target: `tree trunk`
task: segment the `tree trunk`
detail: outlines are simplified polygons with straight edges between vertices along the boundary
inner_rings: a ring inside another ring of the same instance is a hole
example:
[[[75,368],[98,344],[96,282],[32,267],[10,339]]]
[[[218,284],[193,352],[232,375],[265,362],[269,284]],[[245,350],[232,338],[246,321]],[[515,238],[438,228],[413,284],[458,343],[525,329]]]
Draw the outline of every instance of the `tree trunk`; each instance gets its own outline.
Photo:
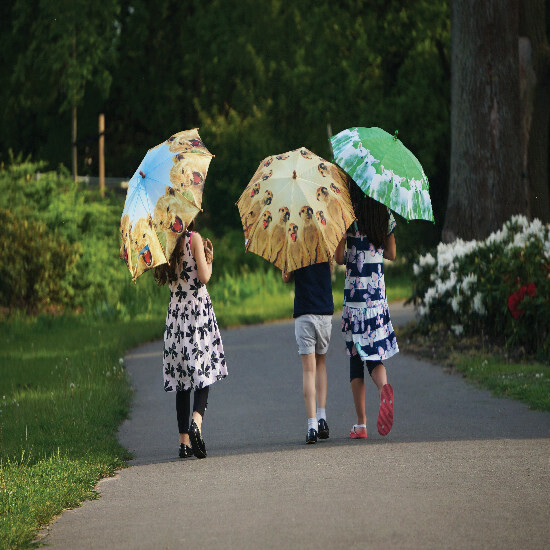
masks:
[[[520,6],[520,27],[519,32],[522,103],[522,123],[523,173],[525,178],[528,195],[530,215],[534,218],[538,218],[547,223],[550,222],[550,191],[548,173],[550,106],[550,46],[547,38],[545,0],[522,0]]]
[[[518,31],[519,0],[453,0],[451,4],[451,165],[448,203],[442,239],[448,243],[459,237],[465,239],[483,239],[496,230],[514,214],[527,213],[527,195],[525,185],[521,178],[521,161],[520,122]]]

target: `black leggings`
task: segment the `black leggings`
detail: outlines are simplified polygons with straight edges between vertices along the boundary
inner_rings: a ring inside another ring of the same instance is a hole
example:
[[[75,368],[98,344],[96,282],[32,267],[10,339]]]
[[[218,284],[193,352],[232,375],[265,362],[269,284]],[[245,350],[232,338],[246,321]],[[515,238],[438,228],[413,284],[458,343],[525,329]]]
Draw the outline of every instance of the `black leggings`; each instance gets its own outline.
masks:
[[[364,379],[364,366],[366,366],[370,375],[372,376],[372,371],[379,365],[384,364],[378,360],[369,360],[363,361],[358,354],[350,357],[350,381],[355,378],[359,378]]]
[[[178,428],[180,434],[189,434],[190,398],[191,390],[176,391],[176,405]],[[193,408],[193,412],[197,412],[202,416],[204,416],[205,408],[206,410],[209,391],[209,386],[194,391]]]

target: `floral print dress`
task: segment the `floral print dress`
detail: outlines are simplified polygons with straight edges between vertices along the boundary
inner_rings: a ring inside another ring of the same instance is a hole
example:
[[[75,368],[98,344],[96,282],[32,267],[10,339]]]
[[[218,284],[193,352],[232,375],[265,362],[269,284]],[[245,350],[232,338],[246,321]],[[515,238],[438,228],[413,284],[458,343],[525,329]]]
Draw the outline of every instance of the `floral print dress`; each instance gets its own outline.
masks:
[[[346,271],[342,320],[342,331],[345,337],[347,356],[359,356],[363,361],[368,360],[379,361],[387,359],[399,351],[396,338],[391,321],[386,295],[384,277],[383,248],[375,248],[366,237],[358,232],[356,229],[348,233],[346,243]],[[388,226],[388,236],[394,231],[396,223],[390,211]]]
[[[190,243],[193,233],[186,231],[184,238],[184,254],[176,270],[178,277],[176,281],[170,283],[170,299],[165,326],[163,359],[164,389],[168,392],[203,388],[223,378],[228,374],[221,337],[212,304],[206,286],[199,280],[196,262],[192,255]]]

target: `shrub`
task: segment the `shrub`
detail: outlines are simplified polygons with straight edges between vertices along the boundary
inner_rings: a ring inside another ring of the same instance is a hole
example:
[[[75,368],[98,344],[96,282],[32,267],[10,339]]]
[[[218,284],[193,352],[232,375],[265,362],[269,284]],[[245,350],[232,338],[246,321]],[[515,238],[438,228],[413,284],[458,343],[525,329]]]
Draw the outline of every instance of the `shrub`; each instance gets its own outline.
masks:
[[[513,216],[502,228],[483,241],[465,242],[459,239],[450,244],[440,243],[435,251],[419,257],[413,268],[413,297],[421,316],[421,326],[427,330],[437,324],[444,324],[457,335],[471,335],[482,332],[493,337],[503,337],[508,346],[523,346],[527,352],[534,353],[548,359],[550,348],[550,227],[536,219],[530,222],[523,216]]]
[[[76,265],[81,255],[81,248],[78,243],[70,244],[56,232],[51,232],[46,225],[38,220],[13,214],[6,210],[0,209],[0,252],[2,259],[0,263],[0,305],[9,308],[22,308],[32,312],[40,306],[64,306],[71,303],[74,293],[73,289],[69,282],[76,272]]]

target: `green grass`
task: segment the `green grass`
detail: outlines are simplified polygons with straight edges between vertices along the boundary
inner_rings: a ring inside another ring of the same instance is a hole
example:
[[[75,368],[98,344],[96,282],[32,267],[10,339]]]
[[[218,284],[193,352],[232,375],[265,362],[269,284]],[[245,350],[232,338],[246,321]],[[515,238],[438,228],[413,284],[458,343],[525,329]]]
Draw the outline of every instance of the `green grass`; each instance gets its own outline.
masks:
[[[0,358],[0,548],[25,548],[32,541],[38,528],[64,509],[94,496],[93,488],[101,477],[110,475],[125,464],[128,453],[116,440],[116,430],[129,411],[131,393],[126,372],[119,360],[127,349],[151,338],[161,336],[163,325],[159,320],[145,320],[121,325],[116,322],[95,322],[80,318],[43,318],[36,319],[22,318],[1,324],[2,346]]]
[[[25,548],[30,545],[38,529],[64,510],[96,496],[94,489],[97,481],[125,465],[128,454],[115,438],[118,427],[129,411],[131,395],[127,374],[121,362],[126,350],[142,342],[162,336],[168,298],[167,289],[155,289],[151,278],[151,288],[129,286],[128,292],[137,295],[131,306],[119,314],[119,319],[111,317],[117,313],[98,309],[99,319],[82,316],[28,318],[22,315],[0,322],[1,343],[0,356],[0,548]],[[279,270],[271,269],[238,276],[223,275],[209,287],[219,324],[224,327],[293,317],[294,284],[283,284]],[[335,307],[340,309],[343,299],[343,272],[336,272],[333,283]],[[390,285],[388,294],[395,297],[394,287]]]
[[[495,395],[501,397],[508,397],[525,403],[535,410],[550,412],[550,367],[537,362],[519,363],[508,363],[501,357],[490,355],[480,355],[472,356],[463,354],[453,355],[453,362],[456,368],[468,378],[480,386],[491,391]]]

